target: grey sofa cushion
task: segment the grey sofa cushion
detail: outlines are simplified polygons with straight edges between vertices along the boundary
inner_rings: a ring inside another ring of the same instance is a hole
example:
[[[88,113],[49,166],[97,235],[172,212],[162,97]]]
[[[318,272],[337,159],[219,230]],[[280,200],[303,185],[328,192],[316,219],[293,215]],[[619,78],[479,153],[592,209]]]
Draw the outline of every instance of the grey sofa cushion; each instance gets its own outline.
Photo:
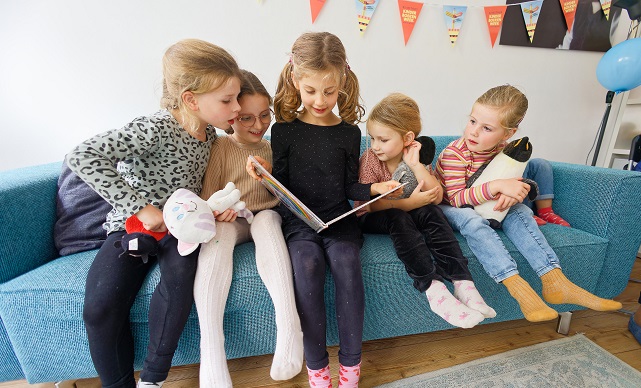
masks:
[[[99,248],[106,238],[106,232],[102,227],[108,212],[112,209],[111,205],[107,202],[63,163],[62,170],[58,181],[57,204],[56,212],[57,220],[54,229],[54,243],[61,256],[89,250]]]

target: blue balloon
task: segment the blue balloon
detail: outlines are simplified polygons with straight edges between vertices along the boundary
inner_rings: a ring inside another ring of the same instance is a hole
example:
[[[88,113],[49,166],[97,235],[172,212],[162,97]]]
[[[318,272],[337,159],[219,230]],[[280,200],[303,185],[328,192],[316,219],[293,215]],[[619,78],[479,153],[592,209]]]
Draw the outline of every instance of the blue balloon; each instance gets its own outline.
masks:
[[[610,91],[617,92],[624,92],[635,88],[641,85],[641,38],[634,38],[622,42],[614,46],[605,53],[599,62],[596,70],[597,78],[600,84]]]

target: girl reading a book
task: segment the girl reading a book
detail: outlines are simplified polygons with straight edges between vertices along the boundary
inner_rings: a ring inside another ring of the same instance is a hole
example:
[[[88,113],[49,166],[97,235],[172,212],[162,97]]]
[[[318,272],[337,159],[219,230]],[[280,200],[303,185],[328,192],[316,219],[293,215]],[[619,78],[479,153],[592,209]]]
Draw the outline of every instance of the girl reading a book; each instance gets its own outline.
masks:
[[[365,233],[390,234],[397,253],[418,291],[425,293],[432,311],[454,326],[471,328],[487,317],[496,317],[496,312],[486,304],[474,285],[467,261],[462,252],[453,231],[438,205],[441,201],[443,193],[439,180],[434,176],[430,165],[434,156],[433,150],[429,160],[420,160],[419,153],[422,146],[416,139],[421,130],[421,119],[418,104],[406,95],[395,93],[386,97],[373,108],[367,121],[367,128],[371,141],[371,146],[361,157],[359,174],[361,183],[372,183],[390,180],[397,169],[415,177],[417,183],[416,188],[399,199],[381,199],[358,211],[359,223]],[[444,280],[454,283],[454,295],[445,287]]]
[[[233,181],[242,194],[241,199],[255,215],[250,225],[245,218],[236,218],[236,214],[223,214],[229,222],[218,222],[215,239],[201,247],[194,287],[194,297],[198,313],[201,332],[201,352],[200,385],[204,387],[231,387],[232,383],[227,366],[224,344],[223,316],[233,274],[233,252],[236,245],[253,240],[256,247],[256,263],[258,271],[273,301],[277,328],[276,345],[270,375],[275,380],[287,380],[300,373],[303,361],[303,336],[295,304],[291,264],[281,229],[281,216],[271,209],[279,203],[261,184],[245,173],[245,162],[250,154],[270,164],[272,156],[270,143],[263,138],[272,120],[271,97],[255,74],[243,70],[238,101],[241,110],[231,125],[228,136],[218,137],[212,147],[211,154],[203,182],[202,198],[206,200],[228,182]]]
[[[302,34],[293,45],[289,60],[281,73],[274,102],[276,121],[272,128],[273,175],[277,179],[324,221],[330,220],[352,209],[348,200],[367,200],[372,195],[384,193],[399,182],[364,184],[358,183],[358,162],[361,134],[357,124],[365,111],[359,103],[359,84],[356,76],[348,64],[343,43],[334,35],[325,31]],[[328,354],[326,348],[326,317],[324,293],[326,267],[328,265],[335,283],[336,297],[335,301],[340,343],[339,357],[339,386],[356,387],[359,381],[364,313],[364,290],[359,252],[362,244],[362,236],[354,213],[318,233],[282,205],[278,210],[283,219],[283,231],[292,261],[296,302],[304,336],[304,352],[307,365],[310,386],[321,387],[331,386]],[[338,105],[338,116],[331,111]]]

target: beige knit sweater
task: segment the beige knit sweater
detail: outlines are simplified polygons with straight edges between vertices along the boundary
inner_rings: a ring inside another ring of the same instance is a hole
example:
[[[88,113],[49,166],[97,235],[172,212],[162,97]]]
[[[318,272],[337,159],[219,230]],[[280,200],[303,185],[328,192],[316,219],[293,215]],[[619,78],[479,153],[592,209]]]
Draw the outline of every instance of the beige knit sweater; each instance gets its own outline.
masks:
[[[242,144],[237,142],[230,136],[219,136],[212,145],[210,157],[203,181],[203,188],[200,196],[206,200],[214,193],[223,188],[229,182],[233,182],[241,193],[241,200],[245,202],[248,209],[255,213],[261,210],[275,207],[279,202],[260,182],[253,179],[246,171],[245,166],[249,155],[260,156],[272,164],[272,152],[270,143],[264,139],[258,144]]]

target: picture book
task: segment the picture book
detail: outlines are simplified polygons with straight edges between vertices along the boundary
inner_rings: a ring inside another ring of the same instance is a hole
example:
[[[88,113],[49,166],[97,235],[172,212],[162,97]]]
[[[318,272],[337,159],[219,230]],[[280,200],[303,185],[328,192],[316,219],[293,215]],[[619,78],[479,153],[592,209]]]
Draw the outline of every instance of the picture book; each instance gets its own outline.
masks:
[[[327,222],[323,221],[266,170],[260,164],[253,156],[249,156],[250,159],[257,171],[262,177],[261,181],[268,190],[281,201],[281,203],[318,233],[326,229],[332,224],[342,219],[347,216],[398,189],[406,185],[407,183],[401,184],[365,203]]]

